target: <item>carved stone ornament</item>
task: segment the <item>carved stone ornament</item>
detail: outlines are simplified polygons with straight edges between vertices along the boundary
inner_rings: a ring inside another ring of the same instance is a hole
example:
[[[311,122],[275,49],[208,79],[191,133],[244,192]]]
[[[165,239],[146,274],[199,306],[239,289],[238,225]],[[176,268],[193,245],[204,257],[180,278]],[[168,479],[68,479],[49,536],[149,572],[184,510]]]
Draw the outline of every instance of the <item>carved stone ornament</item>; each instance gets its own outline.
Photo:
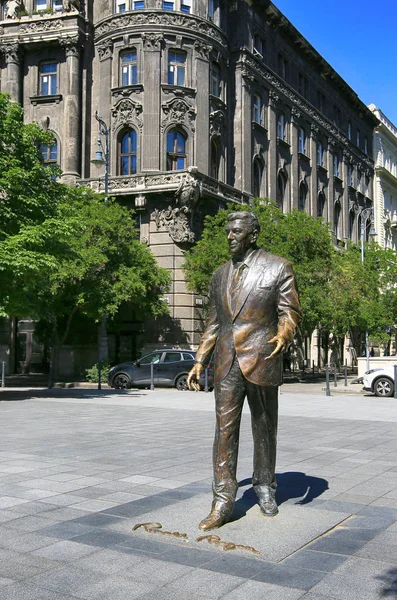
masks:
[[[6,63],[7,65],[12,63],[19,64],[21,59],[21,47],[17,44],[5,44],[1,46],[1,50],[4,54]]]
[[[106,41],[99,45],[97,47],[100,62],[111,57],[113,53],[113,41],[111,40],[106,40]]]
[[[320,130],[318,126],[314,124],[311,124],[310,128],[312,137],[315,138],[318,136]]]
[[[255,80],[255,77],[253,73],[249,70],[245,68],[243,68],[241,72],[241,73],[243,80],[243,85],[245,85],[249,89]]]
[[[63,29],[64,23],[63,19],[43,19],[41,20],[32,22],[21,25],[19,29],[20,33],[36,33],[50,31],[59,30]]]
[[[143,109],[142,105],[130,99],[122,99],[112,110],[113,131],[122,126],[137,126],[139,130],[142,130],[143,123],[143,119],[142,115]]]
[[[358,215],[360,211],[360,208],[356,199],[355,198],[349,200],[349,211],[353,211],[355,215]]]
[[[81,12],[83,8],[83,2],[80,0],[63,0],[63,10],[66,12],[70,12],[74,10]]]
[[[187,15],[182,13],[174,12],[158,12],[146,11],[133,14],[126,14],[120,13],[112,16],[103,21],[96,27],[95,36],[97,40],[103,36],[117,32],[123,31],[140,26],[144,28],[150,25],[157,25],[162,29],[168,27],[172,28],[177,27],[187,31],[207,37],[209,43],[215,41],[226,50],[228,46],[226,38],[222,32],[213,24],[191,14]]]
[[[269,91],[269,105],[274,108],[276,108],[278,103],[280,99],[278,93],[277,95],[273,90]]]
[[[291,112],[291,122],[295,124],[298,123],[299,120],[301,116],[300,112],[294,107],[292,107]]]
[[[164,38],[163,34],[155,33],[143,33],[142,36],[144,50],[149,51],[159,51],[161,50]]]
[[[75,57],[79,56],[80,51],[80,47],[79,40],[78,36],[70,36],[72,37],[60,38],[59,41],[60,45],[64,48],[66,57]]]
[[[331,137],[329,137],[328,140],[328,147],[330,151],[334,152],[336,148],[337,144],[336,140]]]
[[[226,116],[224,112],[220,110],[216,110],[210,114],[210,137],[221,137],[223,132],[226,125]]]
[[[5,18],[8,19],[19,19],[20,17],[21,12],[25,10],[25,8],[22,0],[7,0],[5,3]]]
[[[193,108],[182,98],[174,98],[162,106],[163,114],[161,129],[162,133],[169,125],[184,125],[190,129],[193,133],[195,130],[195,124],[196,114]]]
[[[170,205],[167,209],[163,210],[156,209],[153,214],[158,229],[163,227],[167,229],[172,240],[176,243],[194,243],[195,239],[195,234],[192,229],[194,209],[200,197],[200,183],[189,172],[184,178],[175,194],[176,202],[176,207],[174,208]]]
[[[210,55],[213,49],[213,46],[205,43],[201,41],[196,41],[194,45],[194,48],[196,53],[200,58],[208,60],[210,59]]]

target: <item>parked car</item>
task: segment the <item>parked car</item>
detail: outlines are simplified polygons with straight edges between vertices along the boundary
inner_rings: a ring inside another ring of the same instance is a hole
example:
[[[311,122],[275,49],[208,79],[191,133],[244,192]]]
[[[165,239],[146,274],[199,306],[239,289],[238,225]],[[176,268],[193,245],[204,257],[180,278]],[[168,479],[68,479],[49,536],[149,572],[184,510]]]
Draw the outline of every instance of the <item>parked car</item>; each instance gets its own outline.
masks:
[[[365,390],[371,392],[380,397],[392,397],[394,394],[394,367],[390,366],[385,368],[377,368],[371,369],[364,374],[363,379],[363,385]]]
[[[126,362],[115,366],[110,369],[108,376],[108,382],[109,386],[117,389],[128,389],[132,387],[149,387],[151,383],[151,364],[153,364],[154,387],[175,387],[180,390],[187,390],[187,379],[189,371],[194,365],[195,351],[168,349],[161,349],[150,353],[133,362]],[[208,383],[209,389],[213,389],[213,371],[211,363],[208,369]],[[200,384],[203,390],[205,386],[205,375],[203,374],[200,380]]]

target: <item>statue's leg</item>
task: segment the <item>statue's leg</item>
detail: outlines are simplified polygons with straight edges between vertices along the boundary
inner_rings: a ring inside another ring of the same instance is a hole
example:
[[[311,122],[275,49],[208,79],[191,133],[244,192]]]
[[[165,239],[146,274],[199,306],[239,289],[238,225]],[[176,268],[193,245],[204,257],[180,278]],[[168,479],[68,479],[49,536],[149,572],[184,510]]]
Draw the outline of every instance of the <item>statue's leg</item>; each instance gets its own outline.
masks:
[[[278,412],[278,387],[274,386],[265,387],[247,383],[247,396],[250,408],[254,445],[254,466],[252,482],[255,491],[259,499],[274,502],[275,493],[277,484],[275,475],[276,459]],[[273,511],[276,515],[276,505]]]

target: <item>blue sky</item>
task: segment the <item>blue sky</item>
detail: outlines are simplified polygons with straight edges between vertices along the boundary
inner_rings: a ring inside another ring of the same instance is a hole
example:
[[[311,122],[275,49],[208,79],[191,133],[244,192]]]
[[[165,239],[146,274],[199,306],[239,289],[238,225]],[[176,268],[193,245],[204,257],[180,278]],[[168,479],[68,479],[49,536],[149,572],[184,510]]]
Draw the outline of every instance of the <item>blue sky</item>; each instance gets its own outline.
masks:
[[[277,7],[356,92],[365,104],[375,103],[397,127],[397,0],[314,0],[272,0]]]

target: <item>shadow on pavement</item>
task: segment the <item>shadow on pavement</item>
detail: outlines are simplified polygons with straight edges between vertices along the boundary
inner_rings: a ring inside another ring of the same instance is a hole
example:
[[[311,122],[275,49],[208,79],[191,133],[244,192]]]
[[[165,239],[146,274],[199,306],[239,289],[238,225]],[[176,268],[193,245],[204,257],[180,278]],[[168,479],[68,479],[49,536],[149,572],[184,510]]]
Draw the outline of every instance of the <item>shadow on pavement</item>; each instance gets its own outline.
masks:
[[[381,576],[377,577],[377,579],[383,582],[384,586],[381,592],[381,598],[397,598],[397,567],[392,567]]]
[[[299,499],[294,504],[303,505],[310,503],[313,499],[317,498],[328,489],[328,481],[322,478],[307,475],[301,472],[285,472],[277,475],[277,481],[278,485],[276,495],[276,501],[279,506],[291,499]],[[241,498],[236,503],[233,515],[233,520],[237,520],[246,515],[246,512],[257,503],[257,498],[253,486],[246,490]],[[253,482],[248,478],[239,482],[239,487],[243,487]]]
[[[111,389],[100,390],[96,389],[76,389],[68,388],[36,389],[13,390],[0,389],[0,402],[7,401],[20,401],[38,398],[49,398],[53,399],[60,398],[66,398],[85,399],[116,396],[139,397],[146,395],[145,392],[115,390]]]

